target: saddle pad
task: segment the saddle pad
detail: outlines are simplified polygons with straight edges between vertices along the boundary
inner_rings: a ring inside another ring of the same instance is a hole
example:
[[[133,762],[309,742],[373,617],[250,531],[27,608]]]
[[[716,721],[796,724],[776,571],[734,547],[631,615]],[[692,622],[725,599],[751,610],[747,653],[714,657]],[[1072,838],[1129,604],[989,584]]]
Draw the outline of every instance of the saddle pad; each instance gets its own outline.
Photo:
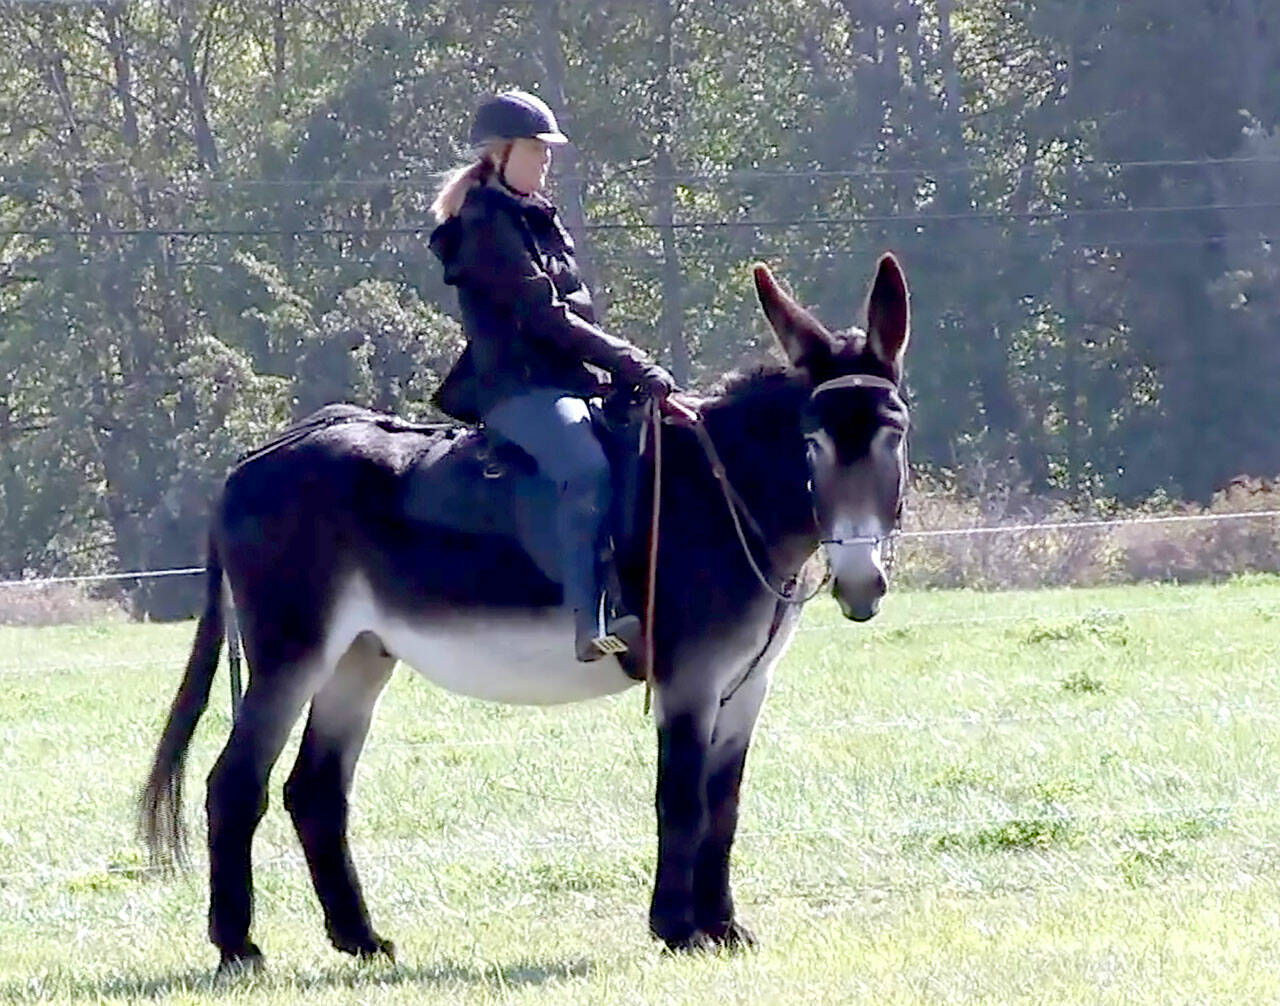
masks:
[[[464,430],[437,436],[405,475],[402,509],[408,519],[479,535],[500,535],[517,540],[547,578],[561,583],[561,567],[555,517],[558,500],[554,484],[538,475],[532,461],[518,449],[505,445],[493,447],[479,430]]]

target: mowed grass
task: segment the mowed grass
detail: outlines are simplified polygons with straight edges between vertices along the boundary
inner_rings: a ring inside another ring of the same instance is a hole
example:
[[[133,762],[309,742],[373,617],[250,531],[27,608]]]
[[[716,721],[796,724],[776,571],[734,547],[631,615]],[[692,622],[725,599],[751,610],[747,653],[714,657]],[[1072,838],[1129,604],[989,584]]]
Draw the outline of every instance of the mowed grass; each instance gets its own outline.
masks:
[[[400,962],[362,964],[332,951],[279,794],[297,736],[275,770],[271,807],[257,837],[257,939],[269,957],[263,976],[220,985],[210,978],[217,955],[205,940],[206,874],[153,877],[133,831],[134,800],[190,642],[192,625],[0,629],[0,999],[7,1002],[484,1003],[1275,1003],[1280,995],[1280,578],[1255,577],[1216,587],[1150,587],[998,594],[896,594],[869,626],[844,623],[828,600],[812,604],[792,650],[779,668],[750,759],[734,873],[740,913],[762,939],[755,954],[667,957],[646,936],[646,914],[654,852],[652,724],[642,717],[640,693],[557,710],[508,708],[453,697],[400,670],[385,695],[356,782],[352,841],[377,929],[399,944]],[[188,766],[188,816],[201,846],[203,779],[229,728],[225,671],[221,671]]]

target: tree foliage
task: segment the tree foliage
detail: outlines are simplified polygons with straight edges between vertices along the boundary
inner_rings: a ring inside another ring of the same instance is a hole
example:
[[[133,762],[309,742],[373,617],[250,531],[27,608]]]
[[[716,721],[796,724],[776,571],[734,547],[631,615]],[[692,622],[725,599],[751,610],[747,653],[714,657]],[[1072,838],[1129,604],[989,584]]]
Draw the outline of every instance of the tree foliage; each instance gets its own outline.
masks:
[[[910,380],[916,408],[915,458],[937,467],[1009,459],[1036,488],[1139,499],[1156,491],[1205,499],[1235,474],[1280,472],[1274,412],[1280,397],[1280,272],[1274,251],[1280,205],[1280,24],[1262,0],[1127,1],[1075,0],[782,0],[710,5],[678,0],[302,3],[189,0],[176,4],[0,5],[0,574],[159,566],[197,561],[208,503],[229,463],[287,418],[335,398],[425,416],[430,392],[460,343],[453,300],[425,246],[437,173],[459,162],[470,108],[483,91],[515,84],[554,95],[577,144],[556,185],[614,329],[647,347],[696,385],[768,348],[747,281],[752,260],[770,260],[830,324],[858,323],[868,263],[885,247],[904,257],[916,296]],[[158,615],[184,609],[157,593],[141,602]]]

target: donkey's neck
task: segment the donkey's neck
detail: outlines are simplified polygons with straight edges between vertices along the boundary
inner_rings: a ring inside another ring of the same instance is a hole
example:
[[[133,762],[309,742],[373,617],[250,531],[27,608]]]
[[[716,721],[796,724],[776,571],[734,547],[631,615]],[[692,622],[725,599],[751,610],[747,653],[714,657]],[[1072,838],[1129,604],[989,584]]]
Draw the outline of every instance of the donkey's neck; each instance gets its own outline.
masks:
[[[808,486],[809,473],[805,460],[805,445],[801,428],[801,414],[812,388],[804,377],[794,372],[764,371],[741,379],[702,408],[706,427],[725,466],[727,478],[764,534],[772,576],[780,581],[796,574],[817,547],[817,534]]]

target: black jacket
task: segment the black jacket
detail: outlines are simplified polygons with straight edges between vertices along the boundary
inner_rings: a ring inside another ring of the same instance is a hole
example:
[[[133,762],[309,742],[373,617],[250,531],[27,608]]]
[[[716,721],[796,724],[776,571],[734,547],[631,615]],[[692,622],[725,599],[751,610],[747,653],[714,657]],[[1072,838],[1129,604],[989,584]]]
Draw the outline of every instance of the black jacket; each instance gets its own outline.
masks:
[[[439,388],[434,401],[447,413],[465,422],[476,422],[499,400],[535,387],[557,387],[588,397],[600,391],[601,382],[584,363],[591,363],[626,384],[641,384],[649,361],[639,349],[595,326],[590,294],[578,275],[573,242],[550,203],[538,198],[519,198],[491,184],[472,188],[458,214],[434,229],[429,246],[443,264],[445,283],[456,286],[467,348]]]

